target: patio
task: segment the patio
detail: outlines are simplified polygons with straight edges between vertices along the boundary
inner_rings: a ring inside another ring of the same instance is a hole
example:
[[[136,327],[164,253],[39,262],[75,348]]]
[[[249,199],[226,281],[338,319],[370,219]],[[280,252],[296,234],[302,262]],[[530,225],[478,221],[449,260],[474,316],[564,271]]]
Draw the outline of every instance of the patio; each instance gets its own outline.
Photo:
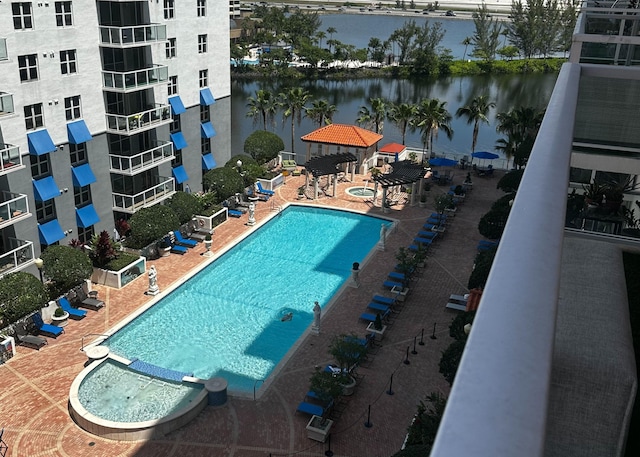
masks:
[[[385,251],[375,251],[370,262],[360,267],[360,288],[347,288],[323,317],[321,334],[307,336],[262,397],[258,401],[230,397],[225,407],[207,408],[190,424],[164,437],[142,442],[118,442],[101,439],[82,430],[70,419],[67,409],[69,387],[88,359],[80,350],[82,337],[92,333],[103,333],[151,298],[143,293],[148,287],[147,277],[138,278],[121,290],[101,288],[99,296],[108,304],[105,308],[67,326],[64,334],[39,351],[18,346],[16,357],[0,367],[0,428],[5,427],[3,440],[9,445],[9,456],[79,456],[83,455],[160,456],[240,456],[293,455],[322,456],[328,446],[308,439],[305,428],[309,418],[294,411],[308,389],[308,380],[317,365],[322,367],[332,360],[326,350],[334,334],[354,332],[363,337],[366,325],[357,319],[373,295],[382,291],[382,283],[396,263],[395,255],[399,247],[407,247],[433,208],[433,197],[442,190],[432,189],[427,208],[394,205],[386,215],[400,221],[398,229],[388,235]],[[399,450],[419,401],[432,391],[449,392],[448,384],[438,372],[438,363],[442,352],[452,341],[448,335],[448,325],[457,312],[444,307],[451,293],[464,294],[480,237],[477,228],[478,220],[502,193],[495,188],[496,180],[475,179],[474,189],[447,229],[447,238],[434,245],[425,269],[412,285],[412,292],[392,328],[387,331],[381,347],[370,366],[358,370],[364,377],[344,412],[332,427],[331,448],[336,456],[371,457],[388,457]],[[159,289],[165,289],[203,261],[204,243],[182,256],[173,255],[150,262],[157,267]],[[340,182],[336,198],[320,198],[312,204],[345,208],[381,215],[382,209],[345,193],[345,188],[363,184],[368,176],[356,175],[356,182]],[[305,176],[288,178],[269,202],[259,202],[254,216],[259,221],[274,213],[271,208],[297,200],[297,188],[304,184]],[[216,229],[212,249],[217,250],[253,228],[246,226],[246,216],[231,220]],[[406,349],[420,339],[424,329],[424,346],[417,345],[417,355],[409,354],[410,364],[404,364]],[[459,170],[453,182],[461,184],[466,174]],[[392,373],[394,396],[386,395]],[[372,428],[364,427],[370,405]],[[435,324],[435,339],[430,339]]]

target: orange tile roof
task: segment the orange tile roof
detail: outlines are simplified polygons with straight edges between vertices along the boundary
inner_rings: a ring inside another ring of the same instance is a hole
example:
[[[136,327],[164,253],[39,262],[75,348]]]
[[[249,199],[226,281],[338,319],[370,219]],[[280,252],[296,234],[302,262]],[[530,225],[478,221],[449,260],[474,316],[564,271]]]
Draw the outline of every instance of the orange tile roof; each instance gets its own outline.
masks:
[[[406,146],[401,144],[395,143],[390,143],[381,147],[378,152],[384,153],[388,153],[392,154],[399,153],[403,152],[406,148]]]
[[[330,124],[301,137],[303,141],[315,143],[330,144],[362,148],[366,148],[375,144],[383,138],[383,135],[352,125],[338,124]]]

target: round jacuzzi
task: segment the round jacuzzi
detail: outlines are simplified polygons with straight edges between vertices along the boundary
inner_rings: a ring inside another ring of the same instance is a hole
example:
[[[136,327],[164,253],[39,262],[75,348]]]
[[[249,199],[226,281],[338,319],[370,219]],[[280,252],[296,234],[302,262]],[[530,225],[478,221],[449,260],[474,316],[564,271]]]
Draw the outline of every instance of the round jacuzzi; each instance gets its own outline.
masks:
[[[374,189],[361,186],[351,187],[346,189],[346,193],[351,196],[361,198],[372,198],[374,195]]]

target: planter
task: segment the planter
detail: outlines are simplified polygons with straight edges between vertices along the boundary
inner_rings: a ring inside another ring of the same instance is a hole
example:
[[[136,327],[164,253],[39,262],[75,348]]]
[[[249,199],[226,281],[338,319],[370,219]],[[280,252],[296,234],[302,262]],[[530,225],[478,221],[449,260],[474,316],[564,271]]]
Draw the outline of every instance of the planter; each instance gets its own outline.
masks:
[[[159,248],[160,257],[167,257],[170,255],[171,251],[171,246],[166,246],[168,247]]]
[[[265,190],[269,190],[273,191],[284,183],[284,174],[279,174],[270,180],[262,178],[258,178],[257,180]]]
[[[114,271],[94,268],[91,278],[91,282],[118,289],[123,287],[136,278],[146,272],[146,260],[144,257],[140,257],[139,259],[128,265],[119,271]]]
[[[425,208],[427,206],[427,202],[425,200],[424,202],[422,201],[419,202],[419,207],[421,208]]]
[[[55,316],[54,314],[51,318],[52,320],[52,324],[59,327],[65,327],[68,323],[69,312],[64,312],[64,314],[60,316]]]
[[[382,326],[382,329],[379,330],[375,329],[373,321],[372,323],[371,321],[368,325],[366,330],[367,334],[375,334],[376,341],[377,340],[382,340],[385,332],[386,332],[387,326],[385,325]]]
[[[350,374],[345,382],[341,382],[342,388],[342,395],[345,396],[350,396],[354,393],[357,382],[355,378],[352,376]]]
[[[195,218],[197,221],[197,225],[196,230],[203,232],[207,232],[212,233],[213,229],[218,225],[224,222],[228,219],[228,209],[225,207],[212,215],[208,216],[196,215]]]
[[[322,442],[326,442],[328,436],[331,428],[333,424],[333,421],[329,419],[325,419],[319,416],[313,415],[306,427],[308,438],[317,441]]]

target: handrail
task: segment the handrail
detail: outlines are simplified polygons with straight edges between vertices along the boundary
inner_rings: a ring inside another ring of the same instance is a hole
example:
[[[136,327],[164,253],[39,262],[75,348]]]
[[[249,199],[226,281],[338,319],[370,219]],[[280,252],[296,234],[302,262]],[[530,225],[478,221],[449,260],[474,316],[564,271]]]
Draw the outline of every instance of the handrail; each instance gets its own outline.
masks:
[[[90,334],[83,335],[81,339],[81,351],[84,351],[84,346],[85,348],[84,342],[84,338],[90,336],[101,336],[107,338],[111,335],[94,333],[88,333]]]

